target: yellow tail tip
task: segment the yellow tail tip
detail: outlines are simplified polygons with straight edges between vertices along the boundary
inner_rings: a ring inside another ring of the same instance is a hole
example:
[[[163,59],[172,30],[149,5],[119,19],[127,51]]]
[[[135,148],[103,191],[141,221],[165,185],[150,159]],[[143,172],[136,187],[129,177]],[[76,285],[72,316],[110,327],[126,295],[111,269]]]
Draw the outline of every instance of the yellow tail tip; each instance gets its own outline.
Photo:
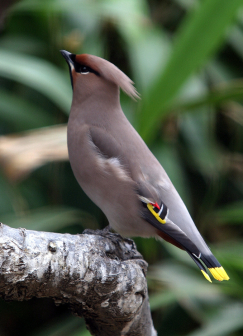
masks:
[[[203,270],[201,270],[202,273],[207,280],[212,283],[212,282],[208,274]]]
[[[230,279],[229,277],[222,266],[221,267],[209,268],[209,270],[215,279],[219,281],[225,280],[229,280]]]

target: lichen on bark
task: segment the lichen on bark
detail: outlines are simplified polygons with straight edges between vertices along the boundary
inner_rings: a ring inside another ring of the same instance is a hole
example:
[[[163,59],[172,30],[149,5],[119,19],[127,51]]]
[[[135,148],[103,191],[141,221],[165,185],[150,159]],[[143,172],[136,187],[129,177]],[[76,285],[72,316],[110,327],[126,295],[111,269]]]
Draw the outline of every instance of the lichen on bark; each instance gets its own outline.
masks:
[[[84,317],[87,327],[93,335],[131,335],[156,336],[153,325],[149,305],[146,278],[147,264],[137,250],[134,242],[130,239],[124,239],[120,236],[109,232],[85,230],[83,235],[75,235],[33,231],[20,228],[16,230],[1,223],[0,228],[0,297],[6,300],[27,300],[33,297],[41,298],[46,297],[52,298],[56,304],[68,304],[73,313],[80,317]]]

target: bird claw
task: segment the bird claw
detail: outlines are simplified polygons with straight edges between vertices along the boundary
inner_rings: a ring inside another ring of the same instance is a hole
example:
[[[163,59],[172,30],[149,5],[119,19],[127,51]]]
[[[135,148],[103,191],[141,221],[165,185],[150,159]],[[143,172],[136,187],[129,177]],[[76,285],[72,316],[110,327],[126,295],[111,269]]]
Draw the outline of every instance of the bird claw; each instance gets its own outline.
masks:
[[[110,231],[112,229],[110,225],[107,225],[104,229],[100,230],[85,229],[82,234],[98,235],[107,236],[105,235],[112,234]]]

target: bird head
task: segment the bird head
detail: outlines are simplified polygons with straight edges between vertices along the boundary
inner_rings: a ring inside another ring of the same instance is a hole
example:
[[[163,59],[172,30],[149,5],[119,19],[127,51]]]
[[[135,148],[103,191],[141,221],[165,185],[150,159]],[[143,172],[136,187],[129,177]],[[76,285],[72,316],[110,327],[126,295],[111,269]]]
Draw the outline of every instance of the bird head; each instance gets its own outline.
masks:
[[[118,68],[113,64],[104,59],[93,55],[85,54],[76,55],[64,50],[60,50],[61,53],[65,59],[69,66],[71,80],[72,86],[74,91],[78,90],[80,94],[88,96],[87,95],[91,94],[95,91],[103,89],[114,88],[117,90],[120,88],[127,94],[134,99],[140,98],[136,90],[131,79],[127,76]]]

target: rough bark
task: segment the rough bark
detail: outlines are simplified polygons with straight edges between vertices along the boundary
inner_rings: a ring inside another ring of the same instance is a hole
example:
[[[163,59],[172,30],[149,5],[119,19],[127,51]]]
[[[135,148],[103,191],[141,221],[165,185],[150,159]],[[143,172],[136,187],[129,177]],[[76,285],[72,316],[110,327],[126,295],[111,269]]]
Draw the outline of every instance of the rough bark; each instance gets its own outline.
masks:
[[[148,298],[146,277],[147,264],[137,250],[133,241],[129,239],[123,239],[119,235],[108,232],[87,230],[81,235],[76,235],[41,232],[12,228],[0,223],[0,297],[6,300],[27,300],[33,297],[51,297],[58,304],[66,303],[76,315],[84,317],[87,327],[93,335],[133,335],[152,336],[156,335],[152,322]]]

